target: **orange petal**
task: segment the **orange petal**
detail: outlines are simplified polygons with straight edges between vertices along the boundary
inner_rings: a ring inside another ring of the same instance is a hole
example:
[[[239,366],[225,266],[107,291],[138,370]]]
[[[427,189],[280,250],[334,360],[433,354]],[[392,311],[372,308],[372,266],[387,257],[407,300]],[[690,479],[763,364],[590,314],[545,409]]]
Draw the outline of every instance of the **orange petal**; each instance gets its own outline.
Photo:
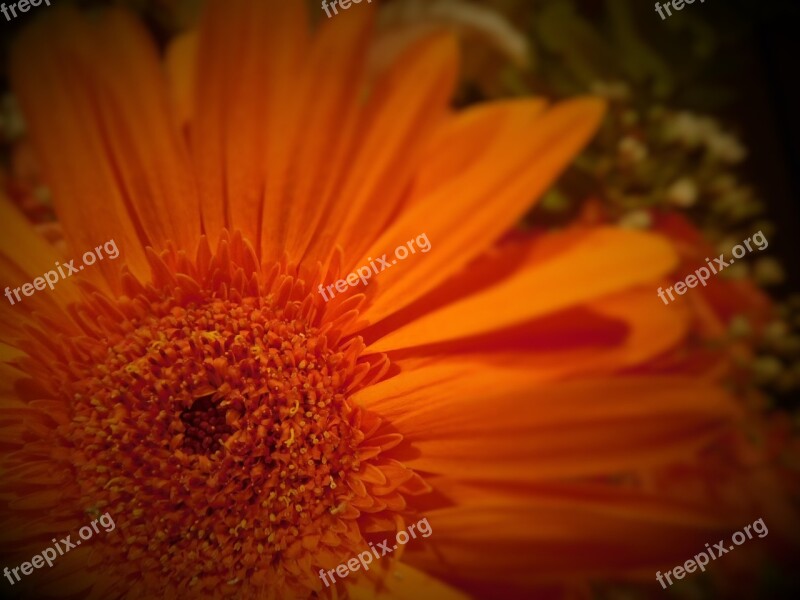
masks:
[[[196,113],[192,134],[200,184],[204,229],[213,241],[224,227],[238,229],[260,251],[257,242],[263,236],[273,241],[283,229],[281,218],[289,199],[285,189],[286,161],[292,150],[287,124],[296,125],[290,115],[297,109],[293,99],[299,95],[297,76],[307,36],[305,4],[301,2],[230,2],[212,1],[207,5],[199,40],[197,84],[194,101]],[[265,198],[265,185],[269,191]]]
[[[520,386],[521,373],[517,373],[515,382],[496,384],[503,379],[479,371],[470,376],[440,376],[435,376],[426,386],[419,376],[419,387],[399,401],[399,393],[389,391],[384,399],[378,397],[366,398],[368,406],[390,419],[393,427],[404,436],[404,444],[386,454],[417,470],[467,479],[502,480],[535,480],[608,474],[683,459],[725,432],[739,413],[735,405],[720,388],[698,379],[657,377],[601,378]],[[519,389],[508,391],[514,383]]]
[[[48,271],[55,270],[56,261],[63,261],[63,256],[52,246],[41,237],[16,207],[0,194],[0,220],[4,225],[4,231],[0,239],[0,279],[12,289],[31,282]],[[21,302],[13,296],[14,305],[10,305],[10,300],[2,298],[3,312],[8,311],[13,318],[19,319],[24,302],[25,310],[36,307],[51,306],[54,301],[63,305],[78,298],[78,291],[72,281],[60,281],[56,290],[44,289],[27,298],[20,291]]]
[[[176,116],[176,120],[182,129],[186,130],[194,117],[196,108],[194,94],[197,72],[197,59],[199,36],[198,31],[190,31],[175,37],[168,47],[165,59],[165,67],[167,72],[172,102]]]
[[[378,280],[381,292],[367,316],[373,323],[420,297],[459,271],[508,231],[529,208],[532,200],[543,192],[588,140],[600,122],[604,109],[600,100],[580,99],[562,103],[540,116],[541,103],[537,101],[527,104],[508,103],[506,126],[487,148],[475,147],[480,135],[453,142],[470,144],[482,158],[457,177],[446,181],[421,199],[414,202],[368,250],[353,266],[368,264],[368,258],[381,256],[423,233],[427,235],[432,249],[427,253],[406,259],[412,264],[403,264],[381,273]],[[472,118],[468,111],[462,118]]]
[[[181,247],[192,247],[200,233],[197,201],[186,148],[182,144],[170,113],[165,83],[156,49],[141,24],[121,10],[109,10],[91,25],[70,8],[56,7],[22,33],[12,50],[10,75],[13,89],[17,93],[46,177],[53,190],[56,209],[73,250],[83,252],[111,238],[110,227],[126,262],[137,276],[147,276],[143,245],[160,245],[172,239]],[[109,280],[116,281],[120,263],[105,260],[97,266]]]
[[[280,157],[289,165],[290,183],[286,190],[275,187],[275,194],[292,194],[291,206],[280,216],[284,226],[279,229],[279,238],[261,241],[277,251],[286,251],[291,258],[305,256],[304,261],[313,272],[318,260],[325,266],[329,260],[335,240],[331,211],[347,210],[347,201],[338,194],[343,178],[350,168],[349,162],[363,132],[363,76],[367,51],[373,27],[375,6],[362,4],[356,11],[348,11],[322,23],[311,45],[303,74],[303,89],[289,114],[295,119],[293,155]],[[302,165],[293,160],[293,156],[303,156]],[[325,90],[325,101],[320,101],[320,90]]]
[[[611,575],[627,570],[659,567],[681,563],[701,550],[705,542],[712,542],[729,533],[730,522],[709,506],[702,508],[683,505],[640,493],[601,484],[553,484],[530,493],[502,496],[485,488],[471,490],[459,485],[444,486],[443,492],[456,501],[457,506],[426,512],[432,533],[416,553],[406,552],[406,560],[418,567],[441,576],[448,575],[474,581],[496,582],[498,578],[521,585],[539,584],[558,576],[578,577]]]
[[[342,230],[339,238],[344,249],[346,263],[352,262],[378,237],[407,194],[411,178],[425,161],[422,152],[435,125],[443,118],[455,86],[458,69],[458,49],[456,40],[450,35],[438,34],[415,43],[377,83],[366,114],[368,129],[348,167],[348,177],[339,195],[347,199],[345,220],[340,225],[330,224]]]
[[[671,246],[660,237],[645,233],[604,228],[588,232],[576,245],[555,256],[532,261],[502,281],[486,289],[420,318],[370,345],[369,351],[379,352],[461,338],[502,328],[601,297],[654,279],[673,268],[677,259]]]

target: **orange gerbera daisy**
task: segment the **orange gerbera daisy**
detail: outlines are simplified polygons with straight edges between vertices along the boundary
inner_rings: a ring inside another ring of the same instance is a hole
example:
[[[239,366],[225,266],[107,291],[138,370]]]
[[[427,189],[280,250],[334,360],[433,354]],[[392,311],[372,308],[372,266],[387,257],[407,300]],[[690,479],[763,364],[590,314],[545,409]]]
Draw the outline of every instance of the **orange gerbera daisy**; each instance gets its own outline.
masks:
[[[604,109],[595,99],[578,99],[550,107],[540,99],[502,101],[455,112],[448,107],[457,72],[457,44],[446,34],[419,40],[378,74],[366,70],[374,5],[355,5],[311,31],[301,2],[209,2],[200,31],[175,41],[164,62],[136,19],[114,9],[89,20],[55,6],[19,36],[10,71],[70,250],[63,257],[7,202],[2,202],[1,266],[4,284],[16,287],[113,238],[121,253],[3,310],[1,511],[6,564],[27,559],[107,511],[117,524],[28,578],[42,593],[97,598],[276,598],[342,597],[433,598],[557,596],[596,577],[622,576],[684,559],[729,524],[714,506],[660,498],[627,482],[677,461],[688,461],[726,429],[737,410],[711,381],[635,371],[680,343],[688,324],[681,306],[666,308],[655,298],[655,282],[677,263],[672,247],[656,235],[596,226],[549,234],[504,236],[593,134]],[[317,290],[424,232],[432,248],[325,302]],[[433,533],[327,585],[318,576],[424,517]]]

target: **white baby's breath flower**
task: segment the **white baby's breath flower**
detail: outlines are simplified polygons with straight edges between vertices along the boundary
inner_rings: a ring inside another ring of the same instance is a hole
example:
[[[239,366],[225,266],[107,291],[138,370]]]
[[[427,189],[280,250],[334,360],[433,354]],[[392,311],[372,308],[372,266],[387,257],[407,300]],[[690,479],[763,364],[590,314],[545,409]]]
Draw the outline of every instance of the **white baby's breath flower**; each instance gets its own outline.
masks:
[[[762,356],[755,360],[752,366],[753,373],[757,381],[761,383],[767,383],[776,379],[783,371],[783,365],[780,360],[772,356]]]
[[[749,336],[752,332],[752,328],[748,319],[743,315],[735,315],[731,320],[728,327],[729,334],[735,338],[743,338]]]
[[[740,240],[732,237],[726,237],[719,241],[716,245],[716,251],[723,254],[729,255],[733,246],[737,245]]]
[[[625,101],[629,99],[631,94],[630,86],[623,82],[596,81],[591,83],[590,88],[591,93],[612,101]]]
[[[710,125],[708,120],[687,111],[683,111],[678,113],[671,115],[665,120],[665,126],[664,133],[668,140],[672,141],[676,141],[690,147],[695,147],[701,144],[707,134]]]
[[[622,158],[626,161],[632,163],[637,163],[643,161],[648,155],[648,149],[643,143],[634,137],[630,136],[625,136],[618,144],[618,150]]]
[[[698,194],[697,186],[693,180],[687,177],[683,177],[674,182],[666,191],[666,196],[668,201],[673,204],[680,207],[687,208],[694,205],[696,202]]]
[[[630,229],[648,229],[652,224],[652,217],[648,211],[639,209],[641,210],[635,210],[628,213],[621,218],[618,223],[620,227]]]
[[[706,146],[711,156],[725,163],[734,164],[741,162],[746,156],[747,152],[743,145],[734,136],[724,133],[717,133],[706,139]]]
[[[782,284],[785,280],[785,272],[779,261],[772,257],[763,257],[756,260],[754,266],[754,277],[757,283],[765,286]]]
[[[736,264],[731,264],[720,273],[723,277],[733,280],[743,280],[748,278],[750,274],[750,270],[749,265],[743,262],[736,262]]]
[[[766,326],[763,331],[764,340],[770,343],[773,343],[780,340],[789,334],[789,326],[783,321],[773,321]]]
[[[16,100],[12,94],[7,93],[0,100],[0,138],[9,141],[13,141],[24,135],[26,130],[24,121]]]

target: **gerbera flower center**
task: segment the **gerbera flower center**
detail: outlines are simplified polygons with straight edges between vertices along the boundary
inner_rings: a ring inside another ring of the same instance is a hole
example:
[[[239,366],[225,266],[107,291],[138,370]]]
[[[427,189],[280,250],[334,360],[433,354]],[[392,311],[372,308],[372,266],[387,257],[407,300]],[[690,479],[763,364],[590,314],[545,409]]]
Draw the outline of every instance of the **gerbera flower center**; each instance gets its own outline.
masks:
[[[226,422],[225,412],[221,405],[213,401],[213,394],[196,399],[192,406],[181,413],[180,418],[184,427],[184,437],[182,447],[187,453],[209,455],[219,451],[219,446],[233,430]]]
[[[79,376],[70,390],[74,415],[65,437],[70,439],[84,507],[112,512],[126,541],[103,550],[125,575],[143,577],[142,592],[163,589],[164,581],[193,593],[233,586],[291,585],[291,578],[309,575],[286,566],[310,536],[320,535],[348,491],[345,478],[359,469],[357,446],[364,436],[358,428],[358,412],[346,400],[345,389],[352,380],[355,353],[329,347],[329,339],[302,316],[301,301],[269,294],[240,297],[225,290],[197,290],[192,295],[153,288],[117,307],[120,318],[94,340],[94,349],[71,367]]]

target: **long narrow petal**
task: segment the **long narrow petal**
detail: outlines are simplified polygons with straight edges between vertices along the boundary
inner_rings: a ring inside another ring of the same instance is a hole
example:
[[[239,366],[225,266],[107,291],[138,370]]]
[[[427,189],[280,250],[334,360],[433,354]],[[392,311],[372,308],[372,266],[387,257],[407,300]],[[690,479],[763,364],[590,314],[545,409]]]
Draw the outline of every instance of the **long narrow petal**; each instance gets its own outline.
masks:
[[[717,386],[697,379],[657,377],[602,378],[556,382],[522,387],[520,372],[509,384],[477,375],[470,377],[455,372],[442,374],[425,385],[421,374],[416,392],[406,395],[404,404],[376,397],[368,405],[390,419],[393,426],[410,445],[396,456],[408,466],[422,471],[469,479],[496,480],[533,480],[600,475],[636,468],[644,468],[685,458],[725,432],[739,413],[730,398]]]
[[[223,226],[240,230],[249,241],[257,242],[262,235],[262,217],[264,227],[263,236],[274,241],[282,232],[284,222],[279,219],[288,199],[283,181],[286,175],[286,157],[290,156],[292,133],[286,129],[296,126],[293,116],[297,107],[289,100],[297,97],[299,81],[294,75],[299,69],[308,29],[304,2],[274,2],[211,1],[206,11],[200,35],[192,136],[200,181],[203,221],[206,233],[215,241]]]
[[[520,494],[503,496],[490,490],[442,483],[442,492],[457,502],[457,506],[425,512],[433,532],[418,553],[407,552],[406,558],[410,563],[442,576],[475,582],[496,580],[499,571],[518,585],[541,584],[567,575],[572,579],[640,571],[651,567],[654,586],[656,568],[681,563],[703,549],[705,542],[712,542],[729,533],[730,515],[723,515],[710,506],[698,507],[669,501],[639,492],[605,484],[553,484]],[[569,551],[553,551],[561,548]]]
[[[670,245],[659,237],[639,232],[604,229],[599,229],[586,234],[580,242],[554,256],[532,261],[500,283],[426,315],[387,335],[370,346],[371,351],[385,351],[461,338],[505,327],[607,295],[654,279],[672,269],[677,259]]]
[[[561,103],[541,116],[539,103],[507,105],[506,125],[486,147],[475,147],[474,142],[481,136],[465,137],[463,144],[471,142],[480,159],[455,178],[451,178],[428,193],[400,216],[354,265],[369,264],[367,259],[388,253],[425,232],[433,249],[423,256],[414,256],[414,265],[404,263],[380,274],[381,293],[368,315],[370,321],[375,322],[417,299],[458,271],[484,252],[517,222],[534,201],[553,181],[595,131],[604,111],[602,102],[592,99],[579,99]],[[478,128],[485,126],[468,111],[461,118],[474,120]]]
[[[346,251],[345,262],[350,264],[382,233],[388,221],[397,212],[401,199],[407,196],[412,177],[425,162],[423,150],[435,125],[443,118],[455,86],[458,69],[458,52],[456,40],[447,35],[439,35],[417,43],[377,82],[367,119],[369,129],[350,165],[348,179],[341,192],[341,196],[347,199],[348,208],[345,221],[341,225],[343,247]]]
[[[52,186],[56,208],[71,246],[81,252],[114,237],[131,271],[143,277],[147,272],[144,249],[145,244],[161,245],[171,239],[181,247],[192,247],[200,234],[198,206],[186,148],[182,144],[169,105],[164,77],[155,47],[140,24],[123,11],[110,10],[91,25],[69,8],[55,7],[21,35],[12,52],[10,73],[48,182]],[[113,282],[118,276],[118,265],[107,260],[97,266]]]

